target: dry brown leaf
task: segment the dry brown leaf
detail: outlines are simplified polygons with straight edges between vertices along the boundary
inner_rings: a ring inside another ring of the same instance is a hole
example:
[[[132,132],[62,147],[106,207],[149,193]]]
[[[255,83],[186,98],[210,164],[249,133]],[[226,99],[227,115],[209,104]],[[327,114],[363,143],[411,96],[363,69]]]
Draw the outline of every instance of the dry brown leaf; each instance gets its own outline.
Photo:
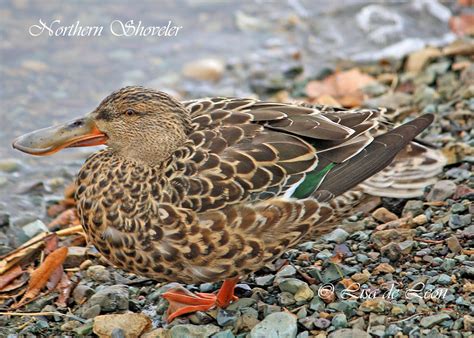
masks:
[[[80,222],[76,213],[76,209],[75,208],[71,208],[64,211],[60,214],[52,221],[48,224],[48,228],[50,229],[57,228],[62,228],[66,227],[70,225],[76,225],[80,224]]]
[[[450,28],[455,34],[463,36],[464,35],[474,35],[474,15],[470,14],[465,14],[458,16],[454,16],[450,18],[449,23]]]
[[[67,307],[67,301],[69,298],[72,291],[72,289],[74,285],[66,273],[63,273],[60,281],[57,287],[60,293],[58,299],[56,300],[56,304],[60,307]]]
[[[24,273],[24,272],[20,266],[16,266],[9,270],[5,273],[0,276],[0,290],[4,288],[5,286],[9,284],[18,277]]]
[[[57,268],[61,266],[67,256],[68,250],[66,247],[61,247],[50,254],[46,258],[42,264],[31,274],[31,276],[27,291],[15,308],[22,306],[28,300],[37,296],[45,286],[48,281]]]
[[[360,105],[364,99],[364,95],[362,91],[362,88],[377,81],[369,75],[362,73],[357,67],[350,70],[342,72],[337,72],[320,81],[309,81],[306,87],[306,93],[311,99],[315,100],[324,95],[332,97],[343,106],[352,107]]]

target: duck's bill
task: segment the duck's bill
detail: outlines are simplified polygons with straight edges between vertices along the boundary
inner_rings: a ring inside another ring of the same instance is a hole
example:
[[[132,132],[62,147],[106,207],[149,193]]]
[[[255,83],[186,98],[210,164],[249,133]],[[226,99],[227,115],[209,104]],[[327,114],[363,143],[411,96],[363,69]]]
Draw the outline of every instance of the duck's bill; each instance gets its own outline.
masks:
[[[90,117],[85,117],[76,119],[63,124],[38,130],[21,136],[14,140],[13,145],[14,148],[32,155],[44,156],[52,154],[64,148],[73,147],[81,147],[101,145],[106,143],[107,137],[104,133],[100,132],[94,122]]]

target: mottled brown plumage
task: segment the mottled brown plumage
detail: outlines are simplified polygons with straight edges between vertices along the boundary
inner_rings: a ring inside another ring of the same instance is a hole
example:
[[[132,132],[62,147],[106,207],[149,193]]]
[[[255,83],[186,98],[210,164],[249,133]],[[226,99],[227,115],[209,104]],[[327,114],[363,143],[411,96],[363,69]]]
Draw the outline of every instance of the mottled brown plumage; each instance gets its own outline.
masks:
[[[70,123],[61,129],[61,135],[84,125],[94,132],[85,138],[76,136],[66,142],[67,146],[79,146],[106,142],[109,147],[92,155],[86,162],[78,175],[76,196],[78,212],[90,242],[112,263],[125,270],[159,280],[187,283],[202,283],[242,276],[257,270],[278,257],[308,235],[320,235],[331,230],[336,222],[330,220],[342,203],[333,197],[353,187],[389,164],[395,155],[432,121],[432,116],[427,115],[397,129],[374,138],[373,131],[378,126],[383,110],[373,109],[351,110],[262,102],[252,99],[211,98],[180,103],[168,95],[157,91],[140,87],[126,87],[110,95],[85,119]],[[34,134],[28,134],[15,142],[15,147],[31,153],[42,154],[56,152],[61,146],[49,144]],[[51,135],[51,130],[42,130],[42,134]]]

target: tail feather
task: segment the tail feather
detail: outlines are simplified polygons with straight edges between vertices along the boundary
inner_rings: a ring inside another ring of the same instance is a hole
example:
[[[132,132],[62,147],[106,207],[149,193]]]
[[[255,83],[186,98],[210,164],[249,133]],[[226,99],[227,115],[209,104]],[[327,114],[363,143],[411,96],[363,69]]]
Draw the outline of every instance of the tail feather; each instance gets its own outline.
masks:
[[[434,118],[433,114],[426,114],[375,138],[373,142],[365,148],[358,154],[347,161],[336,165],[327,175],[317,190],[323,191],[325,190],[336,196],[337,196],[349,190],[389,165],[397,154],[400,151],[420,133],[433,122]]]

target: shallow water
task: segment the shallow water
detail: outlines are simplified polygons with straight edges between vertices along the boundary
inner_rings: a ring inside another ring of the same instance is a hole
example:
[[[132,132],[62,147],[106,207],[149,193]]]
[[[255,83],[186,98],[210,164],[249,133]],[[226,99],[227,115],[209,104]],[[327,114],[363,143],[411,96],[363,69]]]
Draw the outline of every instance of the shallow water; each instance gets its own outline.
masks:
[[[380,8],[367,8],[371,2],[351,0],[339,1],[250,1],[234,2],[206,0],[190,1],[141,1],[131,5],[123,1],[113,2],[47,1],[48,5],[27,0],[14,0],[1,3],[0,46],[1,101],[0,158],[15,158],[23,164],[13,173],[0,173],[0,207],[15,215],[44,210],[44,201],[34,196],[27,188],[36,182],[46,182],[46,194],[60,195],[63,183],[69,181],[87,154],[92,150],[68,149],[49,158],[34,158],[13,150],[11,146],[12,139],[28,131],[51,125],[89,112],[110,92],[125,85],[138,84],[167,90],[185,97],[205,95],[246,95],[252,92],[246,75],[259,70],[265,72],[282,72],[296,54],[306,73],[313,75],[339,58],[363,59],[386,47],[409,38],[419,38],[412,46],[434,39],[451,39],[442,11],[422,6],[423,1],[401,3],[381,2]],[[181,73],[182,64],[202,57],[217,57],[231,67],[218,83],[198,83],[184,79]],[[116,19],[124,23],[131,19],[148,26],[178,25],[183,27],[175,37],[118,37],[110,33],[108,25]],[[36,37],[30,35],[29,28],[41,20],[48,24],[57,19],[65,26],[74,24],[79,20],[82,26],[104,26],[103,36],[77,37],[48,36],[47,31]],[[377,18],[362,23],[371,12],[376,13]],[[451,8],[456,1],[446,2]]]

